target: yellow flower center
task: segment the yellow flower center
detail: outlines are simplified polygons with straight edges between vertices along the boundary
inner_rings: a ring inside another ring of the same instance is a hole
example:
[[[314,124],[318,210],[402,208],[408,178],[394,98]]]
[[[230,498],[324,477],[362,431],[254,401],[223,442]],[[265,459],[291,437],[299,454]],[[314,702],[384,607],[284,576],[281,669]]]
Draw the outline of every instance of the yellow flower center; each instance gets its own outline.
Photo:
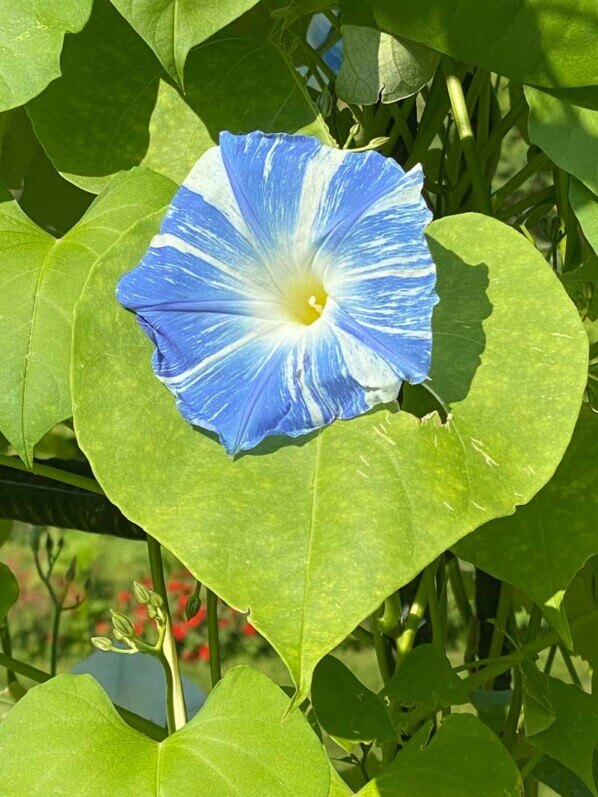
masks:
[[[294,320],[305,325],[311,325],[320,318],[324,310],[328,296],[320,280],[310,275],[310,277],[294,284],[285,292],[290,312]]]

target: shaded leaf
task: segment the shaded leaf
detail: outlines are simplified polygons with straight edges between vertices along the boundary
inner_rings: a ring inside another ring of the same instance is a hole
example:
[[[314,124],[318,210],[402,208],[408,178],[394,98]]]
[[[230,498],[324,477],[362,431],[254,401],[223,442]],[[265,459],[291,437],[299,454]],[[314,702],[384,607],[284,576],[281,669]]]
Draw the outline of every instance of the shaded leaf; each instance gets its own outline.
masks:
[[[598,197],[591,191],[579,180],[575,179],[571,179],[569,191],[569,198],[574,212],[578,219],[584,234],[590,244],[596,253],[598,253]]]
[[[454,671],[446,655],[432,644],[423,644],[413,648],[399,668],[392,677],[383,691],[385,695],[399,702],[404,706],[410,707],[414,705],[423,706],[438,710],[445,707],[467,703],[469,699],[468,692],[461,679]]]
[[[333,656],[326,656],[315,669],[311,695],[312,704],[319,724],[327,733],[348,749],[360,742],[386,741],[396,739],[396,734],[384,699],[365,687],[345,665]]]
[[[19,588],[17,580],[8,566],[0,561],[0,624],[2,623],[9,610],[17,601],[19,593]]]
[[[528,125],[530,140],[539,147],[561,168],[578,179],[595,194],[598,194],[598,110],[589,110],[567,102],[540,90],[527,86],[524,92],[530,108],[530,112]]]
[[[85,25],[91,10],[92,0],[61,0],[60,4],[52,0],[1,0],[0,5],[0,17],[3,21],[0,31],[0,112],[23,104],[43,90],[52,80],[60,75],[60,54],[65,34],[77,32]]]
[[[489,69],[521,82],[551,87],[590,86],[598,82],[598,8],[593,0],[486,0],[481,14],[478,0],[372,0],[374,15],[381,29],[416,40],[462,61]]]
[[[575,575],[589,557],[598,552],[598,495],[595,489],[598,458],[598,416],[584,404],[569,447],[553,478],[537,496],[511,516],[492,521],[459,542],[455,548],[456,554],[497,578],[508,582],[520,589],[542,607],[546,616],[570,645],[569,626],[561,608],[565,591]]]
[[[75,351],[72,374],[77,437],[105,491],[124,513],[175,553],[194,575],[238,610],[251,610],[251,622],[271,641],[287,663],[303,697],[307,694],[314,665],[392,593],[456,540],[490,518],[512,512],[516,504],[528,501],[552,474],[569,441],[587,378],[587,339],[575,309],[544,258],[520,234],[494,220],[469,213],[435,222],[427,231],[437,265],[440,303],[435,312],[432,384],[451,409],[453,418],[444,425],[436,414],[423,419],[385,408],[296,441],[274,438],[234,461],[212,437],[194,429],[182,419],[169,392],[156,379],[150,367],[151,346],[134,319],[115,301],[114,288],[119,276],[139,261],[160,221],[158,214],[122,238],[95,267],[76,310]]]
[[[561,275],[561,279],[567,291],[578,308],[591,344],[598,342],[598,256],[592,256],[587,261],[577,268]]]
[[[444,718],[438,731],[428,743],[431,724],[423,726],[398,755],[392,764],[358,793],[364,797],[429,797],[436,795],[451,797],[520,797],[522,790],[520,774],[514,761],[498,737],[477,718],[467,714],[455,714]]]
[[[555,792],[563,797],[591,797],[592,793],[584,783],[572,771],[565,767],[555,760],[545,756],[533,770],[533,776],[550,787]],[[595,778],[596,776],[596,766],[595,768]]]
[[[0,202],[0,346],[6,353],[0,363],[0,389],[3,399],[0,405],[0,429],[26,463],[31,463],[33,447],[50,428],[71,415],[69,375],[73,308],[93,262],[142,214],[167,205],[175,186],[167,179],[147,171],[140,170],[118,177],[93,204],[78,224],[58,240],[34,224],[14,201]]]
[[[532,693],[529,688],[529,676],[524,678],[524,712],[527,739],[537,749],[558,761],[578,775],[594,795],[598,794],[593,776],[593,759],[598,737],[598,695],[589,695],[577,686],[566,683],[537,671]],[[540,686],[544,703],[543,722],[537,725]],[[551,707],[555,719],[549,724],[546,705]],[[527,727],[530,713],[533,720],[532,727]]]
[[[114,174],[137,165],[142,165],[181,183],[195,161],[217,140],[220,131],[243,132],[253,129],[295,132],[300,129],[328,138],[325,126],[305,92],[302,81],[276,46],[267,42],[222,33],[196,49],[188,59],[185,80],[187,102],[167,80],[164,71],[152,52],[107,0],[97,0],[89,23],[81,34],[66,43],[62,60],[62,76],[28,107],[35,131],[55,166],[67,178],[88,191],[99,192]]]
[[[0,180],[6,188],[16,192],[22,189],[23,180],[26,173],[39,145],[34,135],[29,118],[24,108],[18,108],[0,115]]]
[[[438,65],[439,54],[424,45],[381,32],[374,28],[351,25],[344,25],[342,29],[343,39],[343,62],[336,81],[336,92],[340,98],[350,103],[374,104],[380,99],[384,103],[391,103],[415,94],[431,79]]]
[[[60,528],[75,529],[126,538],[145,540],[145,534],[132,523],[104,496],[42,476],[0,465],[0,516],[40,526],[55,526]],[[74,462],[46,460],[44,464],[71,471],[87,477],[92,475],[88,466]]]
[[[278,687],[261,674],[247,667],[237,667],[229,672],[210,695],[203,709],[183,728],[159,744],[127,726],[117,714],[104,691],[89,675],[61,675],[33,689],[13,708],[0,727],[0,762],[5,797],[45,796],[50,793],[86,794],[90,797],[103,797],[107,794],[159,794],[164,797],[197,793],[198,783],[203,793],[216,797],[270,795],[290,797],[299,794],[327,797],[330,783],[329,765],[320,743],[299,711],[282,718],[289,701]]]
[[[598,605],[598,561],[595,556],[589,561],[581,572],[574,578],[565,595],[564,606],[567,618],[573,620],[595,609]],[[572,646],[576,652],[590,664],[594,670],[598,665],[598,636],[589,630],[587,625],[577,628],[573,625],[572,634]]]
[[[185,62],[190,49],[208,38],[256,4],[257,0],[202,0],[201,4],[194,0],[147,0],[142,5],[134,0],[112,0],[113,4],[152,49],[168,74],[182,85]]]

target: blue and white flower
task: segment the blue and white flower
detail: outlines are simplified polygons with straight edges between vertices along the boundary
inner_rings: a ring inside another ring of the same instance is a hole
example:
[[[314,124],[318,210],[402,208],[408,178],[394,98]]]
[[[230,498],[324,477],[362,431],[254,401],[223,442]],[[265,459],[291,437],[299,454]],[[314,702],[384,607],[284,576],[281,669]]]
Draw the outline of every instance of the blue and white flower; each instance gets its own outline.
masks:
[[[418,384],[427,378],[431,356],[431,313],[436,302],[434,266],[422,233],[431,216],[421,196],[422,174],[419,166],[406,174],[397,163],[374,152],[350,152],[324,146],[315,138],[297,135],[234,135],[222,132],[219,145],[203,154],[174,198],[160,230],[140,264],[120,279],[116,294],[122,305],[136,312],[140,325],[156,345],[152,363],[157,377],[174,393],[180,411],[188,422],[217,433],[229,454],[252,448],[269,435],[299,436],[341,419],[351,419],[379,403],[396,399],[402,380]]]

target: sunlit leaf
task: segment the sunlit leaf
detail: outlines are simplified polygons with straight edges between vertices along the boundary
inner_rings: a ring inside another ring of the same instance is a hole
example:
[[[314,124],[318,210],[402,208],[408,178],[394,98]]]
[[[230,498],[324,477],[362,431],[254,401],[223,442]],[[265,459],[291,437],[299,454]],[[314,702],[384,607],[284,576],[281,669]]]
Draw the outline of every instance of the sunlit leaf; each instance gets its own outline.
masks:
[[[523,591],[544,609],[545,614],[567,641],[571,641],[569,627],[561,608],[565,590],[577,572],[589,557],[598,552],[598,494],[595,488],[598,456],[598,416],[585,405],[582,410],[570,445],[555,475],[542,491],[525,506],[518,508],[514,515],[490,522],[458,543],[455,549],[458,555],[498,578],[507,581]]]
[[[182,85],[185,62],[190,49],[211,36],[254,5],[258,0],[204,0],[200,3],[195,0],[150,0],[141,4],[133,0],[112,0],[113,4],[154,51],[167,73]]]
[[[231,670],[210,696],[202,710],[188,724],[162,742],[156,742],[127,726],[119,717],[102,688],[88,675],[62,675],[31,690],[10,712],[0,727],[0,766],[5,797],[46,797],[49,793],[84,794],[90,797],[103,797],[107,794],[159,794],[164,797],[201,792],[216,797],[269,795],[287,797],[303,794],[328,797],[330,780],[329,764],[320,743],[299,711],[282,719],[289,701],[271,680],[245,666]]]
[[[27,464],[31,462],[33,447],[50,428],[71,415],[71,405],[69,379],[72,322],[72,311],[93,262],[128,228],[141,216],[167,204],[175,187],[168,179],[144,170],[120,176],[89,209],[81,221],[62,238],[56,239],[33,223],[14,201],[0,202],[0,346],[5,353],[0,363],[0,429]]]
[[[65,34],[79,31],[88,19],[93,0],[60,0],[60,4],[52,0],[1,0],[0,5],[0,18],[3,22],[0,28],[0,112],[19,106],[38,94],[55,78],[60,74],[60,54]]]

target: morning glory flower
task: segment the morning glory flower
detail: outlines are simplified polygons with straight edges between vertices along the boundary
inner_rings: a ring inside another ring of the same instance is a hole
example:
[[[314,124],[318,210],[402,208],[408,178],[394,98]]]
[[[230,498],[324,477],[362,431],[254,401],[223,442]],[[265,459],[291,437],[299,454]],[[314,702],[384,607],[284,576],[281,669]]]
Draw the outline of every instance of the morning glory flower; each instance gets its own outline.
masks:
[[[431,315],[435,302],[435,269],[422,233],[431,216],[421,196],[422,175],[420,166],[406,174],[396,162],[374,151],[354,152],[327,147],[313,137],[255,132],[243,136],[223,132],[218,146],[209,149],[197,162],[172,201],[161,227],[140,264],[122,277],[116,290],[119,302],[136,313],[140,325],[156,346],[152,362],[156,375],[174,395],[181,413],[189,423],[217,433],[229,454],[252,448],[269,435],[300,436],[340,419],[351,419],[380,403],[395,400],[403,379],[416,384],[426,379],[431,361]]]

